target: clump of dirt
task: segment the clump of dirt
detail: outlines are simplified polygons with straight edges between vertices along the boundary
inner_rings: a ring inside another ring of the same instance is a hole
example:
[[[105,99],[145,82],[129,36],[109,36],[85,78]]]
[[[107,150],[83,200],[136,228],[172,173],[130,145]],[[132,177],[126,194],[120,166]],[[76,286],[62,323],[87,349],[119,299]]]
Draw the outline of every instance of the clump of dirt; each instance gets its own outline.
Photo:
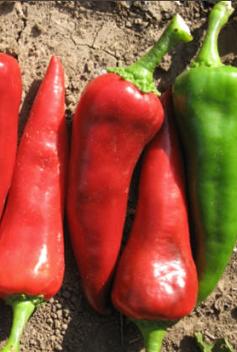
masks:
[[[21,125],[23,126],[39,84],[49,61],[50,55],[55,54],[61,57],[65,68],[66,80],[66,96],[67,116],[69,125],[81,92],[88,81],[97,75],[107,66],[125,65],[131,63],[151,46],[158,37],[167,23],[175,13],[179,12],[191,27],[194,38],[193,42],[187,45],[182,44],[169,55],[167,55],[156,73],[157,85],[163,92],[184,69],[196,53],[206,26],[207,15],[211,5],[204,1],[74,1],[0,1],[0,31],[0,51],[12,54],[19,60],[23,76],[24,92],[21,114]],[[91,310],[83,296],[74,258],[70,247],[67,228],[65,224],[66,260],[66,271],[63,287],[57,296],[39,307],[28,324],[22,339],[22,351],[41,352],[64,351],[109,352],[138,352],[143,350],[143,341],[134,325],[115,311],[108,317],[99,316]],[[181,351],[186,352],[197,351],[193,337],[195,332],[202,331],[209,341],[219,337],[225,337],[237,348],[237,338],[235,331],[237,316],[237,256],[236,251],[227,269],[214,293],[189,316],[183,319],[169,329],[169,333],[164,342],[163,352]],[[227,27],[223,30],[220,40],[221,53],[225,62],[237,65],[237,42],[233,40],[237,31],[237,21],[234,15]],[[11,311],[2,301],[1,305],[0,334],[1,342],[8,337],[11,318]]]

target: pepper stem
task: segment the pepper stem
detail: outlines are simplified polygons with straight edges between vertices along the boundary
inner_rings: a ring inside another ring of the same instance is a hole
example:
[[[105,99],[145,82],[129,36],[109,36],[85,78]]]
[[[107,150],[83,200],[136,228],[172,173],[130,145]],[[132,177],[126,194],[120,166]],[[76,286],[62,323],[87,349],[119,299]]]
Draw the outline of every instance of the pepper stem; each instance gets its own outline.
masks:
[[[204,41],[199,53],[197,57],[193,62],[191,66],[197,66],[201,65],[208,66],[221,66],[223,65],[220,58],[218,50],[218,37],[221,30],[228,21],[229,17],[230,17],[234,10],[231,4],[231,1],[220,1],[215,5],[210,13],[208,23],[208,27]]]
[[[120,67],[108,68],[107,71],[116,73],[120,76],[126,80],[131,82],[140,89],[143,93],[147,93],[151,92],[155,93],[159,95],[160,94],[157,90],[154,81],[153,76],[155,68],[159,65],[161,61],[165,54],[171,50],[175,46],[182,41],[184,42],[188,42],[192,40],[192,36],[190,32],[189,28],[181,16],[177,14],[173,18],[163,33],[158,41],[148,53],[147,53],[137,61],[131,65],[127,67]]]
[[[154,321],[147,321],[133,320],[134,324],[135,323],[142,334],[144,339],[145,348],[146,352],[160,352],[161,350],[164,337],[166,336],[168,324]]]
[[[2,349],[0,349],[0,352],[20,352],[20,340],[25,326],[31,316],[36,308],[37,305],[42,302],[42,297],[28,297],[24,295],[18,295],[16,296],[12,296],[7,299],[7,303],[12,306],[13,312],[13,322],[11,330],[10,335],[6,343]]]

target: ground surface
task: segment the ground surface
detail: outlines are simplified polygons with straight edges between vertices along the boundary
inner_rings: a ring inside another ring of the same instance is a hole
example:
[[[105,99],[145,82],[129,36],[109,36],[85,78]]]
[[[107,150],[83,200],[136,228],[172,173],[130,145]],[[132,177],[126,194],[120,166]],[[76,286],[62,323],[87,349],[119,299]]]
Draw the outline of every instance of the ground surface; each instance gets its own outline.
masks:
[[[21,113],[21,122],[25,121],[40,80],[46,68],[51,54],[59,55],[62,59],[65,68],[67,88],[66,102],[67,106],[67,117],[70,121],[80,94],[87,81],[98,74],[104,67],[131,63],[137,56],[149,48],[159,36],[162,30],[173,14],[180,12],[191,27],[195,39],[190,45],[181,45],[171,55],[167,56],[156,73],[157,83],[162,92],[185,67],[196,53],[205,28],[205,22],[210,5],[206,2],[196,1],[80,1],[50,1],[20,2],[0,1],[0,51],[10,53],[17,57],[21,65],[24,87],[24,97]],[[110,317],[100,317],[89,308],[81,292],[80,281],[70,247],[66,229],[66,272],[63,288],[56,297],[49,302],[41,305],[28,324],[22,339],[22,351],[33,352],[69,351],[78,352],[110,352],[138,352],[143,350],[143,342],[134,325],[115,312]],[[164,343],[163,352],[173,351],[192,352],[198,351],[194,345],[193,332],[202,331],[208,340],[212,340],[218,337],[227,337],[237,350],[236,322],[237,318],[237,257],[234,253],[232,260],[216,290],[195,312],[172,327]],[[224,61],[235,65],[237,61],[237,41],[235,40],[237,31],[237,19],[234,15],[229,24],[222,33],[220,43],[221,51]],[[3,342],[9,331],[11,315],[9,308],[1,302],[0,337]]]

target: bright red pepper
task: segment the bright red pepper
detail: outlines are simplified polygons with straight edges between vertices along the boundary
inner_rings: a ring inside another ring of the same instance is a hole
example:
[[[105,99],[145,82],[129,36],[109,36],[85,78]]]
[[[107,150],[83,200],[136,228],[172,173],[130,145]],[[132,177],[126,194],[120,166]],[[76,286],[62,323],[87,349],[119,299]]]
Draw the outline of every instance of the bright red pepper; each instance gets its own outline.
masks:
[[[152,94],[143,95],[134,85],[122,79],[116,74],[110,73],[102,76],[90,83],[82,97],[74,118],[72,143],[68,209],[69,221],[74,250],[87,297],[92,306],[99,312],[103,312],[108,298],[106,292],[113,272],[120,246],[126,212],[127,200],[131,176],[136,162],[143,148],[163,122],[163,111],[160,103],[156,96]]]
[[[172,103],[169,92],[163,98],[163,102],[166,107],[167,117],[162,128],[145,150],[141,172],[139,188],[139,196],[135,218],[129,239],[119,262],[112,293],[112,300],[116,308],[129,317],[138,320],[138,326],[144,328],[144,322],[139,326],[139,320],[175,320],[181,318],[192,311],[196,302],[198,288],[196,268],[191,254],[187,208],[185,196],[183,167],[179,147],[172,120],[167,118],[172,115],[171,107]],[[156,344],[153,337],[151,342],[145,335],[145,340],[147,344],[147,351],[154,351],[149,344]],[[159,350],[157,345],[155,351]]]
[[[0,171],[0,218],[4,208],[5,201],[11,182],[15,161],[17,144],[18,116],[22,92],[22,86],[20,69],[17,60],[7,54],[0,53]]]
[[[19,146],[13,178],[5,213],[0,228],[0,296],[4,298],[13,306],[14,318],[12,331],[7,344],[2,351],[18,351],[19,345],[19,338],[25,322],[33,312],[36,304],[51,297],[61,288],[64,272],[63,208],[63,204],[65,185],[65,177],[67,154],[67,133],[64,115],[65,110],[64,103],[65,94],[63,69],[60,60],[52,56],[47,72],[36,97]]]
[[[119,252],[126,212],[128,193],[132,174],[136,163],[144,147],[151,139],[162,124],[164,115],[162,106],[158,98],[153,79],[153,71],[164,55],[173,45],[182,40],[190,40],[191,36],[180,16],[176,16],[153,49],[134,64],[126,68],[117,68],[109,70],[116,73],[107,73],[90,82],[82,95],[73,120],[73,132],[72,136],[68,200],[67,204],[69,224],[73,246],[86,295],[92,306],[99,312],[105,312],[111,280]]]

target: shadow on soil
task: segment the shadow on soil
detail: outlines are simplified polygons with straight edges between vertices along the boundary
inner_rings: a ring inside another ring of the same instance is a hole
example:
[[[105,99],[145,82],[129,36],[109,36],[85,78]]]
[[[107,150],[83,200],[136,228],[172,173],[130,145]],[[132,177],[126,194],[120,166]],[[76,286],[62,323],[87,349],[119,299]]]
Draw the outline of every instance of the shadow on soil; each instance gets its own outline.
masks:
[[[180,344],[180,352],[198,352],[200,351],[198,347],[196,347],[196,345],[195,338],[194,338],[190,336],[184,336]]]
[[[6,304],[5,303],[2,299],[0,302],[1,319],[0,324],[0,346],[2,345],[3,341],[4,341],[8,338],[11,326],[12,318],[12,314],[11,307]]]
[[[63,287],[56,299],[62,304],[65,309],[69,310],[71,319],[69,323],[64,337],[62,346],[64,352],[78,352],[82,351],[91,352],[97,352],[99,347],[100,352],[138,352],[142,349],[143,345],[142,341],[136,328],[133,324],[122,318],[119,313],[114,311],[109,316],[102,316],[97,314],[90,308],[83,295],[75,260],[70,245],[68,235],[68,228],[65,229],[66,235],[65,247],[66,259],[66,270]]]
[[[200,27],[192,32],[193,37],[193,41],[189,43],[182,43],[177,46],[171,53],[171,64],[169,69],[165,70],[161,68],[157,68],[155,75],[155,79],[158,80],[158,89],[163,92],[172,85],[176,77],[185,70],[197,53],[199,45],[201,39],[205,28],[205,24]]]
[[[1,3],[0,4],[0,16],[9,14],[14,8],[15,3],[13,2],[15,1],[9,2],[11,1],[5,1]]]

